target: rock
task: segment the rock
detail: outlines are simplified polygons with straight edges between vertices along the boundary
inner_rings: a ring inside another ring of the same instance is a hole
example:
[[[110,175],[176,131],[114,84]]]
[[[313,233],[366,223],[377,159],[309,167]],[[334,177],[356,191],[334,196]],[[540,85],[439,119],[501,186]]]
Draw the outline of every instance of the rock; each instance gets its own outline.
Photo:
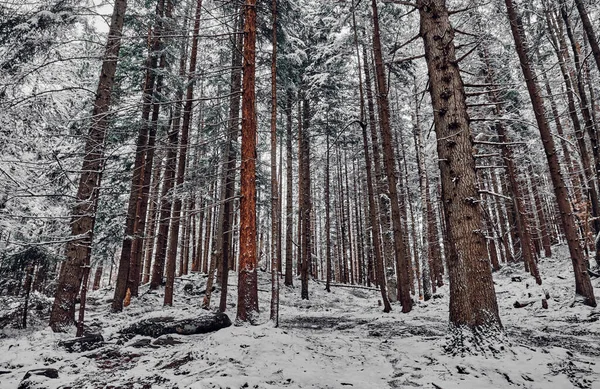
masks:
[[[148,336],[156,338],[160,337],[161,335],[172,334],[188,335],[212,332],[231,326],[232,323],[227,315],[223,313],[216,313],[203,315],[198,317],[176,320],[172,317],[160,317],[143,320],[128,327],[120,332],[125,335],[135,335]]]
[[[459,374],[463,374],[468,375],[469,373],[466,367],[461,365],[457,365],[456,367]]]
[[[185,293],[188,295],[197,295],[200,293],[197,293],[193,290],[195,289],[193,284],[191,283],[187,283],[183,288],[184,293]]]
[[[61,347],[65,348],[66,351],[71,352],[80,352],[93,350],[102,347],[104,344],[104,340],[101,334],[87,334],[81,337],[61,341],[57,344]]]
[[[45,388],[49,386],[43,383],[48,379],[56,379],[59,377],[58,370],[51,368],[44,368],[38,369],[29,370],[25,375],[23,379],[19,384],[18,389],[24,389]]]

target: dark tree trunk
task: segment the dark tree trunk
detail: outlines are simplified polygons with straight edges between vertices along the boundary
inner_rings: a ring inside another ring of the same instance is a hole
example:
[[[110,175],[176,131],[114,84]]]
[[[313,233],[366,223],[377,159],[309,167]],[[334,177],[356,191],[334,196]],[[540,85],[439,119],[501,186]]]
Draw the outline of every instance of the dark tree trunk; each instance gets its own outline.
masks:
[[[284,283],[287,286],[293,286],[293,196],[292,143],[292,93],[288,88],[287,95],[286,120],[286,250],[285,254],[286,258],[285,278]]]
[[[115,0],[102,66],[90,127],[87,140],[75,204],[72,212],[71,231],[72,239],[66,244],[66,259],[61,268],[49,323],[54,332],[64,331],[75,323],[75,301],[82,282],[83,268],[90,258],[92,237],[95,223],[95,215],[101,182],[101,175],[105,164],[104,157],[105,139],[109,121],[109,111],[111,103],[111,95],[121,42],[121,36],[126,6],[126,0]]]
[[[181,136],[179,142],[179,157],[177,165],[176,180],[174,187],[174,192],[181,188],[184,182],[186,166],[190,124],[192,119],[192,114],[194,87],[196,76],[196,69],[198,46],[199,31],[202,6],[202,0],[197,0],[194,25],[192,39],[189,68],[187,78],[187,88],[186,92],[181,131]],[[173,300],[173,292],[179,237],[181,209],[182,209],[182,200],[180,196],[175,196],[172,212],[169,236],[169,249],[167,254],[166,275],[166,281],[164,301],[164,305],[172,306]]]
[[[256,0],[247,0],[245,4],[244,42],[243,57],[242,126],[241,186],[240,211],[240,249],[238,291],[237,321],[252,321],[258,313],[257,275],[256,220],[256,141],[257,127],[255,107],[255,80],[256,14]]]
[[[465,92],[455,53],[454,30],[450,23],[447,7],[444,0],[418,0],[418,5],[421,23],[420,32],[424,42],[426,63],[428,67],[430,91],[434,112],[434,121],[437,138],[437,148],[441,173],[442,193],[448,237],[448,251],[446,255],[450,279],[450,323],[455,327],[483,328],[494,331],[501,327],[491,270],[485,239],[482,230],[483,225],[478,190],[472,139],[467,111]]]
[[[226,169],[225,192],[223,227],[223,231],[221,271],[221,291],[219,307],[219,312],[226,312],[229,269],[235,261],[232,250],[234,205],[236,167],[237,156],[234,144],[238,137],[239,129],[240,107],[241,74],[243,35],[238,33],[235,38],[235,43],[232,52],[232,63],[230,109],[229,116],[229,122],[227,140],[227,160]],[[243,8],[240,8],[240,12],[238,18],[238,28],[241,32],[243,25]]]
[[[411,311],[412,307],[412,302],[409,285],[410,279],[408,272],[408,259],[406,253],[406,249],[402,231],[402,219],[397,190],[397,181],[395,167],[395,162],[390,121],[390,114],[382,52],[379,29],[379,24],[376,0],[372,0],[373,18],[373,48],[375,60],[376,77],[378,88],[378,93],[377,98],[379,103],[381,115],[380,120],[382,141],[384,160],[384,166],[386,171],[388,191],[391,204],[394,245],[397,262],[401,267],[397,270],[400,293],[400,301],[402,305],[402,312],[406,313]]]
[[[146,63],[146,72],[143,96],[142,122],[138,134],[131,186],[126,218],[124,236],[118,269],[114,296],[111,308],[115,312],[122,311],[124,298],[126,294],[131,262],[131,250],[134,239],[136,218],[143,184],[146,152],[149,135],[150,121],[150,114],[153,105],[154,89],[156,78],[156,69],[158,62],[158,53],[161,49],[162,35],[162,25],[164,6],[164,0],[158,0],[156,8],[155,17],[156,25],[152,34],[152,38]]]
[[[575,0],[575,4],[581,17],[583,28],[590,44],[595,61],[597,65],[599,72],[600,70],[600,47],[595,33],[587,11],[584,4],[583,0]]]
[[[272,45],[271,72],[271,120],[270,124],[271,136],[271,153],[270,157],[271,169],[271,272],[272,290],[270,312],[270,318],[278,327],[279,313],[279,279],[278,272],[280,265],[280,260],[278,246],[279,239],[278,235],[280,230],[278,224],[280,219],[278,214],[279,206],[279,192],[277,178],[277,83],[276,79],[277,73],[277,0],[272,0]]]
[[[310,105],[308,99],[303,99],[303,113],[302,128],[299,134],[301,147],[300,148],[299,163],[303,165],[301,170],[302,178],[302,186],[301,190],[302,194],[302,211],[301,215],[302,221],[302,229],[301,233],[302,237],[301,290],[301,299],[309,299],[308,286],[308,277],[312,259],[311,212],[311,207],[310,160],[310,136],[309,131]]]
[[[329,132],[326,132],[326,159],[324,179],[324,191],[325,223],[326,257],[326,291],[330,293],[330,289],[332,277],[331,249],[330,218],[330,155]]]

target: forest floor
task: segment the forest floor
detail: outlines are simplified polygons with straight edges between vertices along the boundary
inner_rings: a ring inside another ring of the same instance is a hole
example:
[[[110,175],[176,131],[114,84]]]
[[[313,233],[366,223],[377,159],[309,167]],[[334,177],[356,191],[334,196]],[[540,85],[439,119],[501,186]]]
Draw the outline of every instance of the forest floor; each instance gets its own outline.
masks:
[[[58,370],[59,378],[45,379],[32,388],[323,388],[514,388],[600,388],[600,309],[574,304],[574,285],[570,261],[563,246],[557,247],[555,257],[543,259],[540,264],[544,284],[541,288],[518,266],[506,266],[494,276],[506,338],[503,349],[494,355],[454,356],[444,353],[448,316],[448,287],[441,287],[435,299],[417,303],[410,314],[402,314],[396,302],[391,313],[385,314],[378,304],[379,296],[377,290],[357,288],[333,287],[329,294],[321,283],[310,282],[310,300],[301,301],[298,279],[294,288],[281,287],[280,327],[276,328],[269,320],[270,281],[267,272],[260,275],[259,295],[261,312],[259,325],[231,326],[213,333],[187,336],[172,335],[161,345],[131,346],[142,338],[124,339],[119,332],[124,327],[143,318],[166,316],[185,318],[199,315],[205,278],[199,275],[184,276],[177,281],[174,307],[162,308],[162,291],[150,293],[144,288],[141,296],[119,315],[109,311],[112,290],[108,288],[90,294],[86,320],[91,329],[102,334],[106,343],[102,348],[90,351],[69,353],[57,345],[59,341],[69,338],[74,334],[54,334],[46,324],[45,309],[31,319],[31,326],[24,331],[7,327],[0,331],[0,388],[17,388],[27,371],[36,368],[52,367]],[[236,280],[231,276],[228,316],[235,318]],[[5,297],[0,303],[0,312],[16,308]],[[550,295],[549,309],[543,309],[540,303],[546,290]],[[536,302],[523,308],[513,308],[516,300]],[[600,286],[600,278],[592,279],[596,291]],[[218,302],[219,292],[214,292],[213,305]]]

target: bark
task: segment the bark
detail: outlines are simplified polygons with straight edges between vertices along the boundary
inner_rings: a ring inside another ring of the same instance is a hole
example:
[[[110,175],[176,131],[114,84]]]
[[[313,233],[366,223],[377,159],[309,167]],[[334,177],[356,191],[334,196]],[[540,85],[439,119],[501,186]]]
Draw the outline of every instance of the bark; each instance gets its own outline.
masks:
[[[175,183],[175,178],[177,167],[177,159],[179,134],[183,95],[183,91],[180,88],[176,93],[176,106],[168,136],[168,146],[161,198],[161,203],[156,248],[156,254],[150,284],[150,289],[155,290],[162,284],[167,252],[168,236],[173,204],[172,193]],[[185,54],[180,58],[179,76],[183,78],[185,71]],[[169,1],[168,10],[164,13],[167,17],[171,16],[172,5]],[[161,57],[161,62],[165,61],[165,53]],[[158,113],[155,118],[158,119]]]
[[[598,173],[600,170],[600,157],[598,147],[597,129],[593,119],[585,88],[584,78],[584,73],[580,57],[580,48],[578,43],[576,42],[571,24],[564,3],[561,7],[561,13],[566,29],[567,35],[572,47],[574,61],[576,73],[575,77],[578,90],[579,103],[581,112],[584,119],[584,126],[589,136],[595,162],[594,167],[588,166],[587,175],[587,185],[589,192],[593,222],[591,223],[594,229],[595,235],[600,234],[600,202],[597,187]],[[600,264],[600,242],[596,247],[596,262]],[[587,164],[591,165],[587,152],[587,148],[584,141],[582,146],[586,149],[585,155],[588,159]],[[585,136],[581,133],[581,140]],[[582,152],[582,159],[585,157]],[[584,171],[586,166],[584,165]]]
[[[546,217],[544,212],[543,205],[539,192],[539,187],[543,187],[543,182],[537,178],[532,166],[530,163],[529,168],[529,175],[532,182],[531,188],[534,196],[535,208],[540,225],[540,230],[542,245],[544,252],[545,257],[551,257],[551,250],[550,233],[548,227],[548,221]]]
[[[401,226],[402,220],[397,190],[397,183],[394,154],[390,121],[390,114],[382,52],[379,29],[379,24],[376,0],[372,0],[373,18],[373,48],[375,60],[376,76],[378,88],[378,94],[377,99],[379,103],[381,114],[380,120],[382,141],[384,160],[384,166],[386,171],[388,191],[391,204],[392,226],[393,232],[395,253],[400,269],[397,269],[400,292],[400,301],[402,305],[402,312],[406,313],[411,311],[412,307],[412,300],[410,295],[408,267],[408,259],[406,255],[406,249]]]
[[[530,222],[521,191],[520,185],[518,181],[518,172],[514,162],[513,152],[511,146],[507,145],[510,141],[503,123],[501,120],[497,120],[494,126],[500,142],[502,143],[501,152],[506,171],[513,202],[513,206],[516,211],[516,229],[521,247],[522,256],[527,268],[535,279],[537,284],[541,286],[542,282],[534,253],[533,239],[531,235]],[[487,48],[484,48],[482,55],[487,68],[486,81],[489,85],[496,82],[496,77],[490,63]],[[490,100],[494,105],[494,114],[499,117],[502,115],[502,106],[500,98],[495,90],[490,90],[488,94]]]
[[[310,163],[310,134],[309,132],[310,104],[308,99],[303,99],[303,113],[302,128],[299,134],[300,142],[301,146],[300,150],[299,161],[302,165],[301,173],[302,175],[302,186],[301,190],[302,194],[302,211],[301,215],[302,221],[302,246],[301,283],[301,299],[309,299],[308,288],[308,283],[309,271],[312,259],[311,212],[312,205],[311,200]]]
[[[464,88],[455,53],[454,30],[450,23],[447,7],[444,0],[418,0],[418,5],[421,23],[420,32],[424,42],[425,54],[429,75],[430,91],[434,112],[434,122],[437,139],[437,148],[441,173],[442,193],[448,237],[448,251],[446,255],[450,279],[450,322],[453,327],[484,328],[493,331],[501,327],[491,270],[485,239],[482,230],[483,225],[473,153],[473,142],[470,129]]]
[[[104,157],[105,140],[109,121],[109,111],[111,103],[111,95],[121,42],[121,36],[126,6],[126,0],[115,0],[98,86],[96,94],[90,127],[85,147],[85,151],[75,204],[72,211],[71,230],[72,239],[66,244],[66,259],[61,268],[49,323],[54,332],[64,331],[75,322],[75,300],[81,284],[83,275],[83,268],[89,261],[99,192],[101,183],[101,175],[105,164]]]
[[[24,294],[23,313],[21,327],[23,329],[27,328],[27,324],[28,308],[30,295],[32,288],[34,271],[36,266],[35,263],[30,263],[25,270],[26,273],[24,285],[25,295]],[[86,285],[86,283],[83,284]]]
[[[101,264],[97,266],[95,272],[93,285],[92,290],[95,290],[93,291],[100,289],[102,276],[103,272],[103,265]]]
[[[583,167],[583,171],[580,178],[581,190],[585,192],[586,197],[590,200],[592,207],[592,214],[597,215],[600,210],[599,200],[596,188],[592,181],[594,176],[592,169],[588,152],[584,137],[585,133],[581,126],[577,111],[575,102],[576,98],[573,87],[573,83],[577,77],[574,72],[568,69],[567,64],[569,57],[568,50],[564,38],[562,25],[559,19],[554,19],[548,10],[546,12],[546,19],[547,25],[550,31],[550,36],[557,55],[560,69],[565,83],[569,114],[574,130],[580,157],[580,161]],[[583,207],[583,213],[586,214],[588,205],[576,192],[577,202],[575,208]],[[585,223],[582,227],[587,231],[588,227]],[[594,228],[598,227],[597,222]]]
[[[145,246],[143,254],[144,258],[144,264],[142,272],[142,283],[147,284],[150,280],[151,264],[154,252],[155,238],[156,225],[158,210],[158,197],[160,192],[161,172],[162,172],[163,160],[162,156],[158,156],[158,163],[154,168],[150,198],[149,197],[150,208],[148,212],[148,222],[146,226],[144,244]]]
[[[422,257],[422,289],[421,286],[421,280],[419,277],[419,299],[429,300],[432,295],[431,289],[430,268],[431,259],[434,248],[429,246],[436,244],[430,241],[431,218],[434,216],[431,208],[428,182],[425,158],[422,130],[420,123],[420,111],[419,111],[417,95],[415,93],[415,109],[416,113],[413,117],[414,130],[414,140],[416,151],[417,166],[418,170],[421,201],[422,224],[421,228],[422,234],[421,249]],[[417,266],[419,262],[419,258],[417,258]]]
[[[202,4],[202,0],[197,0],[193,31],[189,67],[187,78],[187,85],[181,130],[181,136],[179,142],[179,158],[177,163],[176,180],[174,187],[174,192],[181,188],[184,182],[187,157],[190,124],[192,119],[192,111],[197,59],[199,33]],[[180,225],[180,220],[182,205],[182,200],[180,196],[175,196],[175,200],[173,205],[169,236],[169,249],[167,254],[166,273],[166,281],[164,301],[164,305],[172,306],[173,300],[173,292]]]
[[[284,284],[287,286],[293,286],[293,203],[292,148],[292,93],[288,88],[287,95],[286,118],[286,249],[285,253],[286,259],[285,277]]]
[[[344,168],[343,175],[344,179],[342,191],[347,194],[345,203],[345,207],[344,211],[345,219],[348,235],[348,259],[347,264],[349,261],[348,272],[348,280],[350,284],[354,284],[355,274],[353,262],[354,255],[353,248],[353,239],[352,224],[350,208],[351,206],[351,202],[350,189],[348,183],[348,165],[347,152],[344,148]]]
[[[391,307],[387,292],[386,279],[384,272],[384,261],[382,255],[379,221],[377,217],[377,208],[375,200],[375,193],[372,175],[372,166],[368,144],[367,129],[366,123],[361,123],[363,142],[363,148],[365,157],[366,171],[367,190],[369,209],[369,214],[371,229],[374,257],[375,255],[375,268],[377,281],[386,313],[391,311]]]
[[[331,254],[330,213],[330,153],[329,134],[327,131],[326,136],[326,159],[324,179],[324,191],[325,223],[326,257],[326,286],[325,288],[327,292],[331,292],[332,270]]]
[[[589,17],[588,13],[582,0],[575,0],[575,4],[581,17],[583,28],[590,44],[595,61],[597,65],[599,72],[600,70],[600,46]]]
[[[505,0],[512,32],[517,52],[534,111],[548,163],[551,177],[554,188],[560,214],[562,227],[567,241],[575,275],[576,293],[582,296],[586,305],[597,306],[591,282],[586,267],[586,262],[578,238],[573,215],[568,199],[568,193],[562,175],[553,139],[545,115],[543,102],[536,84],[536,77],[528,59],[525,39],[521,34],[520,24],[512,0]]]
[[[240,206],[240,254],[239,263],[237,320],[252,322],[258,313],[257,276],[256,270],[257,264],[256,231],[256,141],[257,127],[255,107],[255,75],[256,19],[256,0],[247,0],[245,4],[244,42],[243,57],[242,122],[241,191]]]
[[[241,76],[243,34],[237,34],[232,54],[231,94],[230,101],[229,123],[227,145],[227,156],[225,188],[225,194],[223,226],[221,284],[221,291],[219,307],[219,312],[225,312],[227,301],[228,280],[229,270],[235,261],[232,249],[235,184],[237,154],[233,143],[238,139],[239,127]],[[240,12],[238,18],[238,30],[242,31],[243,23],[243,8],[240,8]]]
[[[158,0],[156,8],[155,17],[156,25],[154,30],[146,64],[146,73],[143,94],[142,122],[138,133],[132,179],[125,224],[125,229],[115,287],[115,291],[111,308],[114,313],[122,311],[124,298],[126,294],[130,271],[132,244],[134,240],[136,218],[140,200],[143,181],[149,131],[151,124],[149,119],[153,104],[155,82],[158,57],[157,53],[161,50],[162,40],[162,24],[164,9],[164,0]]]
[[[79,298],[80,302],[79,312],[77,325],[76,336],[79,337],[83,336],[84,328],[84,322],[86,302],[87,296],[88,285],[88,281],[90,270],[89,262],[84,268],[83,273],[82,285]]]
[[[270,124],[271,136],[271,156],[270,154],[271,170],[271,277],[272,285],[270,318],[278,327],[279,313],[279,281],[278,272],[280,265],[280,260],[278,247],[279,237],[279,217],[278,213],[279,207],[279,194],[277,178],[277,93],[277,33],[277,0],[272,0],[272,47],[271,70],[271,120]]]

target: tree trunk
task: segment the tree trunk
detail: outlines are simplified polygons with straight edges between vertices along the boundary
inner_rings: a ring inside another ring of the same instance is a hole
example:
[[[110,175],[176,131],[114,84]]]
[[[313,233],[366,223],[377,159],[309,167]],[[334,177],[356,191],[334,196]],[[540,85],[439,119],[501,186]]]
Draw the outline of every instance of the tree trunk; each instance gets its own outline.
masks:
[[[514,207],[516,211],[516,229],[520,244],[524,262],[538,285],[542,284],[534,252],[533,240],[531,235],[530,222],[523,198],[518,180],[518,172],[514,162],[513,154],[507,134],[502,120],[495,121],[495,129],[501,144],[501,153],[505,165]],[[489,84],[497,83],[495,73],[490,65],[487,48],[483,47],[483,58],[486,65],[486,82]],[[500,98],[494,90],[490,90],[488,94],[490,100],[494,105],[494,114],[499,117],[502,115],[502,106]]]
[[[597,65],[599,72],[600,70],[600,47],[595,33],[587,11],[583,2],[583,0],[575,0],[575,4],[581,17],[583,28],[590,44],[595,61]]]
[[[280,262],[278,246],[279,238],[279,217],[278,213],[279,207],[279,192],[277,178],[277,80],[276,82],[277,73],[277,0],[272,0],[272,47],[271,70],[271,120],[270,124],[271,136],[271,153],[270,157],[271,169],[271,274],[272,290],[270,312],[270,318],[278,327],[279,313],[279,282],[278,271],[280,266]]]
[[[426,63],[428,67],[430,91],[434,113],[434,122],[437,139],[437,148],[441,173],[442,193],[448,238],[446,257],[450,279],[450,318],[451,326],[498,331],[501,327],[491,270],[485,239],[482,230],[483,225],[478,190],[472,139],[467,111],[465,92],[455,53],[454,30],[450,23],[447,7],[444,0],[418,0],[418,5],[421,23],[420,32],[424,42]],[[474,330],[476,336],[478,331]]]
[[[400,301],[402,305],[402,312],[406,313],[411,311],[412,307],[412,301],[409,288],[408,259],[406,255],[406,249],[401,228],[402,219],[397,191],[397,182],[395,168],[395,162],[390,121],[389,105],[381,45],[380,41],[379,24],[376,0],[372,0],[373,18],[373,48],[375,60],[376,78],[378,86],[378,98],[381,114],[380,121],[385,171],[386,169],[388,191],[390,198],[392,214],[392,222],[395,252],[398,264],[400,264],[400,269],[397,269],[400,292]]]
[[[284,283],[287,286],[293,286],[293,184],[292,147],[292,92],[288,88],[287,93],[286,122],[286,206],[286,250],[285,254],[286,258],[285,278]]]
[[[111,103],[111,95],[121,42],[121,36],[126,6],[126,0],[115,0],[96,96],[87,140],[75,204],[72,211],[71,232],[72,239],[66,244],[66,259],[61,268],[49,323],[54,332],[64,331],[75,322],[75,301],[83,278],[83,268],[90,258],[93,233],[95,222],[95,215],[101,182],[101,175],[105,164],[104,157],[105,139],[109,121],[109,111]]]
[[[197,0],[191,50],[189,67],[187,79],[187,88],[186,92],[181,131],[181,136],[179,142],[179,158],[177,163],[176,180],[174,187],[174,192],[181,188],[184,182],[186,165],[190,123],[192,119],[192,111],[197,58],[199,31],[202,6],[202,0]],[[169,236],[169,249],[167,254],[166,275],[166,281],[164,301],[164,305],[172,306],[173,300],[173,291],[179,238],[180,220],[182,205],[182,200],[180,196],[175,196],[172,212]]]
[[[223,224],[222,258],[221,262],[222,266],[221,273],[221,291],[219,307],[219,312],[225,312],[227,303],[228,279],[230,266],[235,262],[232,249],[234,206],[235,184],[237,154],[233,143],[238,139],[239,128],[240,106],[241,75],[243,34],[236,34],[234,41],[235,43],[232,52],[231,96],[230,99],[229,125],[227,139],[227,151],[228,155],[227,160],[226,169],[224,213]],[[238,28],[241,32],[243,25],[243,8],[240,8],[237,22]]]
[[[149,120],[155,94],[154,89],[156,78],[156,70],[162,43],[164,0],[158,0],[156,8],[155,17],[156,25],[154,30],[146,64],[146,72],[143,96],[142,122],[138,133],[134,165],[126,218],[124,235],[118,269],[114,296],[111,307],[113,313],[122,311],[124,298],[126,294],[131,264],[131,258],[132,244],[134,240],[136,218],[139,205],[143,183],[147,146],[151,124]]]
[[[324,179],[324,191],[325,223],[326,257],[326,291],[331,293],[332,269],[331,255],[330,212],[330,155],[329,132],[326,132],[326,159]]]
[[[525,39],[521,34],[521,27],[512,0],[505,0],[514,41],[534,111],[546,155],[558,205],[563,229],[568,244],[575,275],[576,293],[582,296],[586,305],[597,306],[591,282],[586,267],[586,262],[578,238],[572,211],[568,201],[568,193],[564,183],[553,139],[545,115],[543,102],[536,84],[536,77],[528,59]]]
[[[302,166],[301,172],[302,176],[302,211],[301,215],[302,221],[302,246],[301,285],[301,299],[309,299],[308,288],[308,277],[312,259],[311,232],[311,206],[310,165],[310,138],[309,129],[310,107],[309,100],[305,98],[303,101],[303,114],[302,127],[299,135],[301,147],[300,149],[299,162]]]
[[[238,284],[238,293],[237,320],[253,322],[258,312],[257,272],[256,227],[256,141],[257,127],[255,105],[255,75],[256,19],[256,0],[246,0],[245,11],[243,62],[242,117],[242,137],[240,219],[240,250]]]
[[[148,223],[146,226],[144,244],[145,248],[143,254],[145,263],[143,269],[142,283],[146,284],[150,281],[151,265],[154,252],[157,215],[159,210],[158,207],[160,189],[161,175],[163,163],[162,155],[158,157],[158,162],[154,169],[152,180],[152,188],[149,201],[150,207],[148,214]]]

